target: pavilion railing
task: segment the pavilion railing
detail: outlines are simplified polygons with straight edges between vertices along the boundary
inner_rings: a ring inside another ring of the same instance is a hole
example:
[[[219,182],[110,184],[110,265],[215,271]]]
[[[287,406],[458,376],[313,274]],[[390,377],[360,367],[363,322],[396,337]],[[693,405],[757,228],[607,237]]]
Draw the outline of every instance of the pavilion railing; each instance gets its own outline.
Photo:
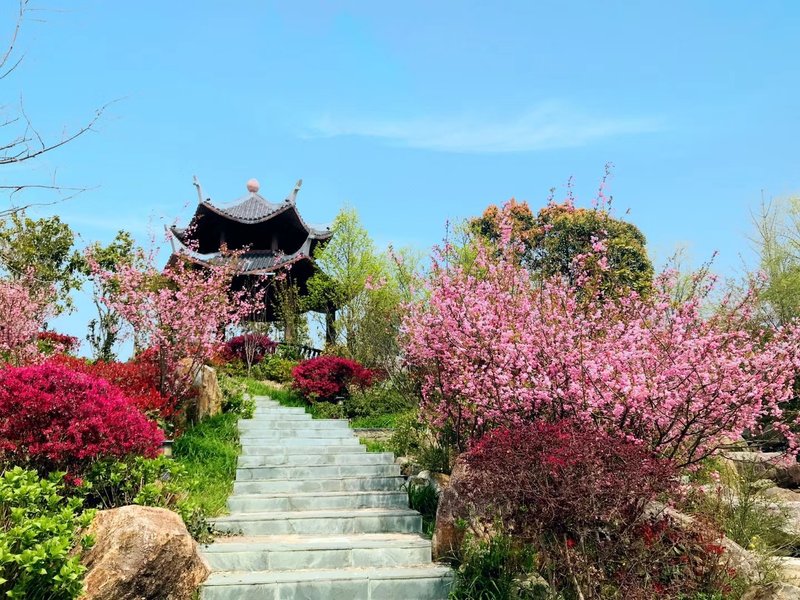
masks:
[[[279,352],[282,354],[290,356],[296,356],[301,359],[309,359],[318,357],[322,354],[322,350],[308,346],[299,344],[294,344],[283,342],[278,342],[272,349],[272,354]]]

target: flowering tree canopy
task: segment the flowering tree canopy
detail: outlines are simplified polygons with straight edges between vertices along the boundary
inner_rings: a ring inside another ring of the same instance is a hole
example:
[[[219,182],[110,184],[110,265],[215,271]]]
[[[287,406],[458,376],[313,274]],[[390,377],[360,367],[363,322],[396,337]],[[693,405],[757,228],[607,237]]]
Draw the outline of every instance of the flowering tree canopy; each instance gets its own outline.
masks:
[[[231,285],[235,270],[235,254],[229,260],[199,265],[188,258],[173,260],[162,272],[154,267],[154,257],[141,254],[135,261],[118,265],[115,271],[104,270],[98,263],[92,263],[92,269],[100,279],[107,282],[102,289],[113,291],[100,299],[103,303],[122,317],[132,328],[138,349],[153,348],[160,368],[159,386],[161,393],[176,398],[184,398],[200,365],[211,358],[223,339],[226,328],[237,323],[253,311],[253,296],[245,292],[232,292]]]
[[[422,374],[423,411],[434,426],[453,429],[461,449],[496,425],[514,426],[536,420],[555,422],[566,418],[584,420],[645,442],[660,455],[674,459],[678,465],[690,465],[708,455],[728,439],[740,436],[745,430],[757,430],[766,416],[774,420],[795,451],[796,442],[787,424],[780,422],[782,404],[791,398],[798,339],[788,331],[754,332],[748,326],[755,294],[738,301],[729,296],[714,316],[706,317],[700,304],[711,288],[698,280],[689,298],[675,303],[670,293],[675,276],[667,272],[656,279],[653,292],[644,297],[633,290],[616,298],[600,293],[584,293],[594,284],[587,278],[577,288],[566,277],[556,276],[539,281],[520,265],[509,225],[503,228],[505,238],[500,255],[482,246],[470,264],[449,261],[447,246],[434,258],[425,301],[410,305],[404,323],[406,360]],[[575,256],[577,267],[583,260],[608,269],[604,244],[596,239],[588,252]]]
[[[469,230],[475,235],[492,244],[501,243],[503,222],[510,225],[513,239],[517,242],[521,262],[532,272],[544,277],[563,276],[574,282],[581,272],[573,261],[577,255],[589,252],[596,240],[602,240],[606,247],[607,269],[595,273],[605,291],[630,290],[647,293],[652,285],[653,268],[645,247],[645,237],[635,225],[612,217],[607,206],[599,205],[593,209],[577,208],[571,198],[561,204],[551,201],[534,216],[527,203],[511,200],[502,208],[495,205],[489,206],[480,217],[469,220]]]
[[[51,307],[45,294],[41,292],[41,288],[29,285],[26,279],[11,280],[0,279],[0,361],[18,365],[34,361],[40,355],[37,343],[38,334]]]

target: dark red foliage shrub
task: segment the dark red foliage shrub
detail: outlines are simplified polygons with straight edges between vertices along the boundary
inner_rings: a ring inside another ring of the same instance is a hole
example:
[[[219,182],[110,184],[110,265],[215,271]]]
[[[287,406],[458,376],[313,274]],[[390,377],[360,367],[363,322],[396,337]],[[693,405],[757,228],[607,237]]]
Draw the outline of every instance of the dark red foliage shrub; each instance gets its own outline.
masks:
[[[77,337],[62,334],[52,331],[41,331],[37,333],[37,338],[39,349],[45,354],[57,354],[71,352],[79,347],[79,341]]]
[[[247,334],[233,337],[224,344],[219,354],[221,358],[228,361],[237,359],[247,363],[247,358],[248,346],[251,353],[251,364],[256,364],[262,361],[264,357],[275,352],[278,343],[273,341],[267,335],[259,334]]]
[[[673,491],[677,486],[674,467],[668,462],[657,458],[644,446],[593,428],[580,427],[567,422],[556,423],[537,422],[512,429],[497,429],[484,436],[464,457],[469,468],[471,485],[467,493],[474,504],[483,511],[499,511],[507,522],[518,532],[533,537],[545,530],[560,534],[572,534],[602,523],[610,524],[635,522],[643,513],[646,506],[661,494]]]
[[[156,385],[158,378],[158,367],[153,361],[145,360],[135,360],[124,363],[99,361],[92,363],[82,359],[66,356],[58,356],[52,360],[71,369],[94,377],[103,379],[117,387],[132,404],[152,418],[169,421],[176,415],[177,405],[174,399],[163,396],[158,390]]]
[[[657,500],[667,500],[678,488],[677,470],[666,460],[655,457],[644,445],[589,427],[566,422],[555,423],[538,422],[512,429],[497,429],[485,435],[464,456],[465,476],[454,480],[454,492],[467,503],[473,526],[498,526],[520,543],[535,547],[541,574],[556,581],[557,587],[587,598],[600,597],[600,590],[616,590],[618,597],[627,599],[676,598],[723,588],[728,574],[720,566],[719,532],[678,523],[657,510]]]
[[[122,395],[120,391],[106,381],[51,362],[36,366],[15,368],[9,367],[0,370],[0,461],[34,468],[43,473],[60,470],[79,476],[92,462],[106,458],[118,459],[138,455],[155,458],[164,439],[162,432]]]
[[[334,356],[322,356],[300,362],[292,371],[293,381],[293,387],[311,401],[330,401],[339,396],[343,397],[349,395],[349,387],[353,386],[364,389],[370,386],[375,378],[375,373],[366,368],[356,361]]]

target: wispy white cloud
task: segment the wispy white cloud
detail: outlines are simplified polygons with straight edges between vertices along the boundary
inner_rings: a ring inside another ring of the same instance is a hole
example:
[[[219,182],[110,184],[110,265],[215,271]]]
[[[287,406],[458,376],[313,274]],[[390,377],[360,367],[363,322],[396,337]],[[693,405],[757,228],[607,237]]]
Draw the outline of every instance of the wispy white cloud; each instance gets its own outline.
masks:
[[[379,139],[394,145],[445,152],[474,153],[500,153],[532,151],[584,146],[598,140],[624,135],[650,133],[661,130],[663,126],[660,120],[652,117],[622,117],[593,115],[558,103],[551,102],[540,105],[521,114],[497,118],[488,118],[471,115],[390,119],[322,117],[311,123],[304,135],[310,137],[358,136]]]

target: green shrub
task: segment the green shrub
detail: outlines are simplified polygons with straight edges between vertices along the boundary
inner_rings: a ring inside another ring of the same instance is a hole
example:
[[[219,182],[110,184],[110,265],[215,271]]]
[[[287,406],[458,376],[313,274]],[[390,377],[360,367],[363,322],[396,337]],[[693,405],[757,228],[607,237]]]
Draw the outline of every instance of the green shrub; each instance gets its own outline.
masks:
[[[414,510],[418,511],[422,516],[423,526],[423,534],[428,537],[432,537],[435,528],[436,514],[439,502],[439,493],[435,486],[430,482],[424,483],[413,483],[410,481],[406,484],[409,500],[409,507]]]
[[[288,383],[292,381],[292,370],[298,364],[297,361],[282,357],[277,355],[269,355],[251,369],[251,377],[258,379],[264,379],[281,383]]]
[[[347,417],[353,419],[383,415],[391,415],[407,411],[413,408],[414,403],[402,394],[387,384],[378,384],[361,391],[356,391],[348,398],[344,400],[344,406]]]
[[[136,458],[125,462],[106,461],[95,463],[87,475],[81,487],[87,505],[107,509],[133,504],[169,509],[181,515],[190,534],[199,542],[206,542],[211,540],[211,528],[207,520],[207,514],[190,495],[188,490],[194,478],[188,471],[185,465],[163,456],[153,459]]]
[[[366,451],[369,453],[382,453],[391,451],[389,447],[385,442],[378,440],[374,440],[366,438],[359,438],[360,443],[366,446]]]
[[[222,408],[224,412],[237,414],[245,418],[252,418],[255,408],[255,402],[246,396],[247,387],[241,378],[231,376],[223,374],[218,374],[218,380],[223,396]]]
[[[91,546],[93,541],[80,533],[93,519],[93,510],[82,512],[82,499],[66,496],[61,474],[53,474],[42,480],[35,472],[16,467],[2,473],[0,477],[0,597],[12,599],[72,600],[80,595],[83,587],[82,579],[86,569],[80,562],[80,553]]]
[[[329,419],[342,419],[347,418],[343,404],[337,403],[325,403],[321,402],[310,405],[310,410],[314,418]]]
[[[116,461],[100,461],[94,464],[87,473],[81,489],[85,495],[86,505],[107,509],[132,504],[173,508],[186,494],[178,482],[179,478],[185,477],[185,468],[171,459],[161,456],[155,459],[147,459],[139,457],[124,462]]]
[[[453,456],[453,446],[449,441],[450,437],[448,432],[433,432],[425,425],[419,421],[417,410],[411,410],[396,417],[394,432],[389,442],[389,446],[392,452],[399,456],[408,456],[414,458],[415,462],[425,469],[435,472],[450,473]]]
[[[515,543],[510,537],[501,533],[480,541],[468,537],[462,547],[462,558],[455,574],[454,586],[450,596],[450,600],[545,600],[551,597],[549,587],[546,582],[536,576],[534,569],[535,553],[531,548]]]

